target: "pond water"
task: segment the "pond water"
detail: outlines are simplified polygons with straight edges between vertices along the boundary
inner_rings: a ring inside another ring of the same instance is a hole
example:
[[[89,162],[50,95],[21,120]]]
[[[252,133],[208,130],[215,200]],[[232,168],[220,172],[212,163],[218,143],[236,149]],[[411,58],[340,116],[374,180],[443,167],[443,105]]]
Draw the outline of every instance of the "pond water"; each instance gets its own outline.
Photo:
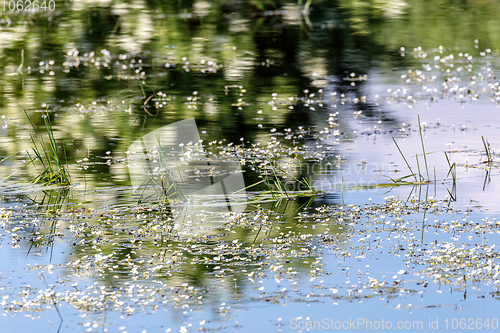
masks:
[[[500,81],[500,33],[496,26],[500,5],[491,2],[357,1],[158,1],[51,1],[55,9],[33,13],[3,10],[0,20],[0,178],[0,279],[1,331],[96,332],[142,332],[358,330],[366,332],[392,330],[419,331],[498,330],[499,273],[498,164]]]

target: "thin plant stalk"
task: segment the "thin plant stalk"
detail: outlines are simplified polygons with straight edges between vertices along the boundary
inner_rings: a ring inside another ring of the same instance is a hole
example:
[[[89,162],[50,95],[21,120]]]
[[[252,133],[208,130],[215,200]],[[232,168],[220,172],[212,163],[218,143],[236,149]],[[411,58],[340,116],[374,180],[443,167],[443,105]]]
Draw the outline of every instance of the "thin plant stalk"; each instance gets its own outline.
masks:
[[[414,178],[416,182],[418,181],[416,177],[416,176],[411,168],[411,167],[406,159],[399,146],[394,138],[392,138],[396,146],[402,157]]]
[[[341,185],[341,191],[342,201],[342,205],[345,205],[344,200],[344,191],[343,182],[343,178],[342,176]]]
[[[263,180],[264,180],[268,187],[273,198],[274,200],[275,198],[275,196],[271,186],[269,183],[268,177],[263,175],[259,167],[258,168],[254,161],[250,162],[252,163],[254,167],[257,171]]]
[[[417,166],[418,175],[420,179],[420,181],[422,181],[422,177],[423,178],[421,174],[419,162],[418,155],[415,155]]]
[[[424,145],[422,132],[422,128],[420,120],[420,117],[418,116],[419,131],[422,148],[424,159],[425,166],[426,168],[427,178],[429,181],[429,175],[428,166],[427,162],[425,149]]]
[[[489,142],[486,141],[483,136],[481,136],[483,144],[485,148],[485,152],[487,157],[487,163],[491,163],[492,161],[492,155],[489,148]]]
[[[437,180],[436,179],[436,169],[434,166],[434,196],[438,195],[436,193]]]

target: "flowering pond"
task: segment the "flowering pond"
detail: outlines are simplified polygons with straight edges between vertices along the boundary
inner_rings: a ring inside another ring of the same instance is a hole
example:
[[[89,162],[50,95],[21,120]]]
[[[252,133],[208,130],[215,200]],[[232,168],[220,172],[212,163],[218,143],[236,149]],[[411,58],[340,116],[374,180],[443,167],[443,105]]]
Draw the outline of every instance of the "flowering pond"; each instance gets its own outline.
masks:
[[[455,24],[473,26],[475,21],[495,22],[495,9],[428,6],[434,18],[427,29],[417,29],[427,16],[424,4],[398,1],[363,6],[341,1],[334,6],[326,1],[213,3],[203,1],[88,3],[54,2],[57,10],[30,14],[8,13],[2,20],[0,83],[1,103],[0,308],[2,332],[193,332],[202,331],[248,332],[350,330],[369,332],[391,330],[417,331],[498,330],[500,214],[498,168],[500,81],[500,46],[487,24],[473,29],[450,29]]]

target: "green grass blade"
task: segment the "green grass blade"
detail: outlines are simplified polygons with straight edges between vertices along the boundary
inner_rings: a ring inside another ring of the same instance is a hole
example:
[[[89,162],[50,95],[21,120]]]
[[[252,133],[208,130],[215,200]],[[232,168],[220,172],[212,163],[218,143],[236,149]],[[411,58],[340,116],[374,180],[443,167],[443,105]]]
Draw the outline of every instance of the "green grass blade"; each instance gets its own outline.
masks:
[[[419,128],[420,137],[422,148],[423,153],[424,157],[424,161],[427,175],[427,180],[429,180],[429,174],[427,161],[426,156],[425,148],[423,140],[422,129],[419,115],[418,118],[418,120]]]
[[[397,148],[406,164],[409,169],[412,175],[413,174],[416,182],[417,181],[418,181],[408,162],[405,157],[396,141],[394,138],[392,138]]]
[[[483,136],[481,136],[483,144],[485,148],[485,150],[487,157],[487,162],[490,163],[492,162],[492,157],[491,153],[489,149],[489,143],[487,143],[487,139],[486,141]]]

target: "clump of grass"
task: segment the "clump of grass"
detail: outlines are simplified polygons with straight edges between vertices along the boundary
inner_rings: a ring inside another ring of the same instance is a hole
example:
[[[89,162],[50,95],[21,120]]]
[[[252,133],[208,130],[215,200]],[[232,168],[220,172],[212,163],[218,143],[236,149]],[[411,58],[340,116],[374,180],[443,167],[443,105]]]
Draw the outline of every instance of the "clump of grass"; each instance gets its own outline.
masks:
[[[259,193],[265,195],[270,194],[273,199],[274,200],[285,197],[291,200],[295,199],[297,197],[307,197],[319,195],[325,193],[322,191],[317,191],[308,179],[303,177],[301,181],[279,166],[276,161],[269,159],[269,165],[263,164],[258,164],[254,161],[250,161],[256,171],[263,180],[246,187],[249,188],[263,182],[269,187],[269,191],[261,192]],[[308,189],[305,191],[287,191],[284,183],[280,180],[280,176],[278,173],[292,179],[303,187]]]
[[[159,136],[157,136],[158,150],[158,158],[157,156],[158,166],[157,171],[150,165],[144,169],[149,178],[140,186],[143,189],[140,197],[138,201],[139,204],[155,196],[158,198],[158,203],[165,204],[167,208],[170,203],[188,202],[187,194],[183,192],[185,185],[176,159],[172,158],[176,165],[177,169],[172,171],[166,162],[167,158],[165,155],[164,149],[161,144]],[[176,170],[182,183],[177,185],[173,174]],[[146,195],[146,190],[152,188],[155,193]],[[158,175],[160,181],[158,184]],[[144,153],[148,153],[145,150]]]
[[[66,186],[71,184],[69,172],[63,164],[57,150],[57,142],[54,136],[50,119],[47,112],[42,115],[48,136],[48,143],[40,136],[27,112],[23,106],[23,109],[36,135],[36,140],[30,132],[30,137],[34,147],[32,147],[34,158],[28,153],[30,160],[26,165],[31,163],[36,167],[36,163],[38,160],[42,167],[40,174],[31,181],[45,185],[53,184]]]
[[[400,178],[401,179],[406,178],[410,176],[413,176],[416,182],[418,181],[416,175],[413,171],[405,156],[404,155],[399,146],[394,138],[392,138],[397,148],[406,164],[409,169],[411,173],[410,175]]]
[[[426,157],[429,153],[425,151],[424,141],[423,140],[422,127],[419,115],[418,118],[419,133],[422,149],[422,154],[416,154],[415,157],[417,165],[417,173],[413,172],[413,171],[408,161],[394,138],[392,138],[396,146],[407,166],[411,173],[409,175],[393,180],[393,183],[398,183],[398,185],[410,185],[430,183],[431,182],[429,174],[427,159]],[[426,171],[427,178],[423,176],[420,169],[419,156],[423,156],[424,160],[424,164]],[[400,182],[404,179],[409,177],[413,177],[416,182]]]

